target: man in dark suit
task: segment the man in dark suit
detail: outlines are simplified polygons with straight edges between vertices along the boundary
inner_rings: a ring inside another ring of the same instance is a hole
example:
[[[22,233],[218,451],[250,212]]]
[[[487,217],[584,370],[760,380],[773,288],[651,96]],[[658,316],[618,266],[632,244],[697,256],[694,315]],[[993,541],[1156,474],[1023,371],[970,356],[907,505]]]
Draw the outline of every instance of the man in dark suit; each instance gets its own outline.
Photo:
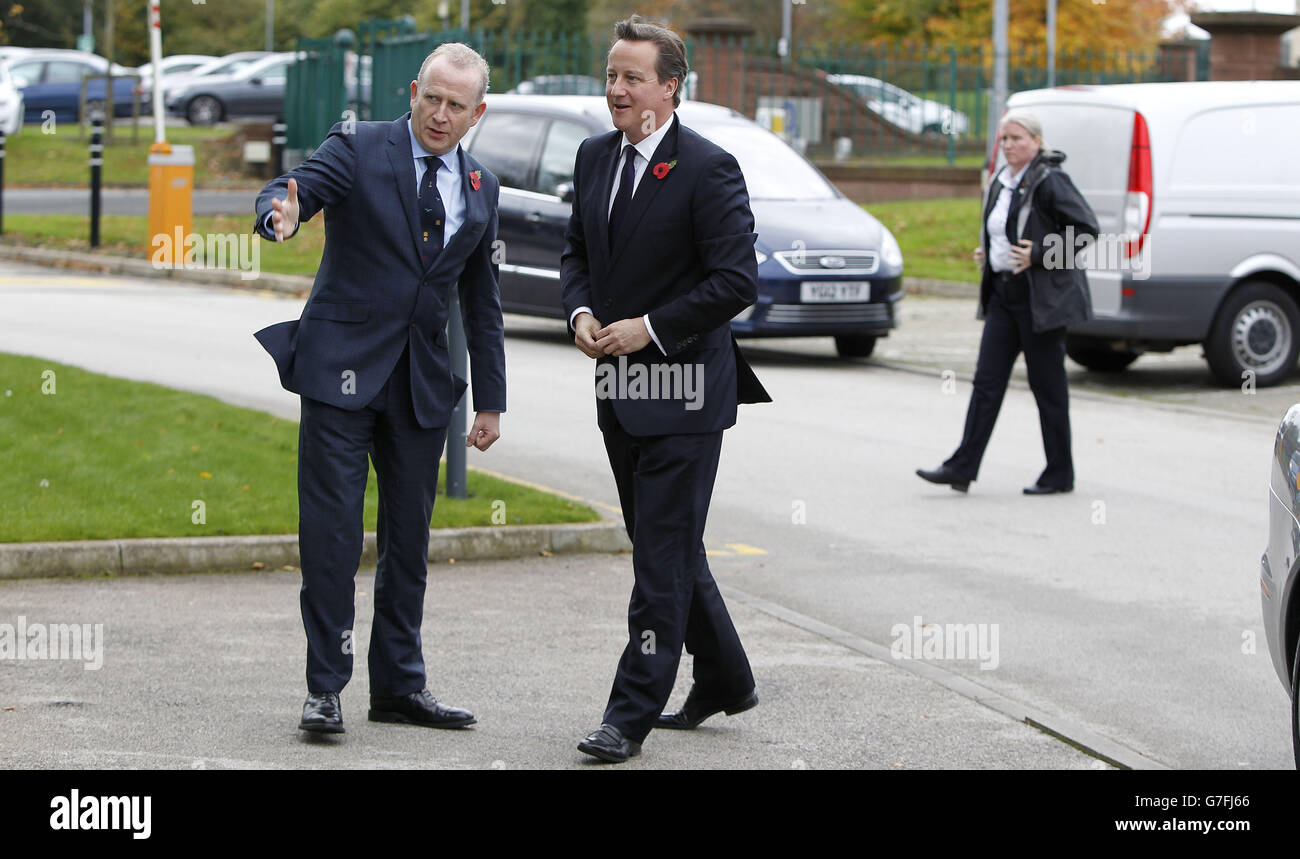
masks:
[[[321,264],[301,318],[258,331],[257,338],[275,360],[285,389],[301,394],[298,486],[302,569],[301,607],[307,639],[307,698],[298,728],[309,732],[343,733],[339,694],[352,676],[354,581],[363,546],[362,509],[370,456],[374,463],[379,491],[375,608],[368,654],[371,720],[458,729],[476,722],[471,712],[439,704],[427,690],[421,636],[430,523],[441,456],[453,408],[468,385],[451,373],[446,333],[451,288],[458,287],[471,364],[476,418],[465,443],[486,451],[499,436],[499,413],[506,410],[503,329],[493,248],[497,230],[498,180],[459,147],[459,141],[484,112],[489,68],[469,46],[448,43],[428,55],[411,87],[411,113],[393,122],[339,123],[307,162],[267,185],[257,199],[256,232],[276,242],[293,237],[299,223],[325,210],[326,241]]]
[[[738,402],[771,401],[735,346],[728,322],[756,299],[755,229],[743,176],[733,156],[681,125],[674,112],[687,71],[684,45],[676,33],[633,17],[618,24],[608,60],[606,97],[616,131],[584,140],[578,151],[574,172],[575,198],[561,265],[563,301],[579,350],[597,360],[597,414],[633,546],[634,585],[629,610],[629,634],[601,726],[577,747],[600,760],[618,763],[638,753],[652,727],[690,729],[717,712],[737,713],[757,704],[754,679],[745,653],[708,566],[702,539],[724,431],[735,423]],[[694,657],[693,685],[681,712],[661,715],[673,687],[683,645]]]

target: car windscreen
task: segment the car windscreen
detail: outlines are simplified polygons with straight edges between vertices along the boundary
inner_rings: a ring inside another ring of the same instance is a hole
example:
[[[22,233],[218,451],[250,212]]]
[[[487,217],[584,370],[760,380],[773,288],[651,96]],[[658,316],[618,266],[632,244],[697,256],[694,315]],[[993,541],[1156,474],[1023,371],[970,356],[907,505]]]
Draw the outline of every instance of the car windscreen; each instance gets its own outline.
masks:
[[[835,199],[835,189],[807,162],[777,136],[757,126],[737,123],[721,123],[714,125],[701,124],[696,127],[701,134],[733,155],[738,161],[743,173],[750,198],[757,200],[814,200]]]

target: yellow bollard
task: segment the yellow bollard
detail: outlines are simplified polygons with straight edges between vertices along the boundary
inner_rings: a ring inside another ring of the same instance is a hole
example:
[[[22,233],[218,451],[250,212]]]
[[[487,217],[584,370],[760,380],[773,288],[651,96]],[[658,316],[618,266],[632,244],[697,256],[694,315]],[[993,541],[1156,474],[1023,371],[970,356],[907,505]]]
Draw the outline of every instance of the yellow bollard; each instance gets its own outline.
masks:
[[[162,143],[152,144],[148,157],[150,198],[149,213],[149,247],[151,260],[157,267],[182,268],[185,259],[186,241],[192,230],[194,155],[193,146]]]

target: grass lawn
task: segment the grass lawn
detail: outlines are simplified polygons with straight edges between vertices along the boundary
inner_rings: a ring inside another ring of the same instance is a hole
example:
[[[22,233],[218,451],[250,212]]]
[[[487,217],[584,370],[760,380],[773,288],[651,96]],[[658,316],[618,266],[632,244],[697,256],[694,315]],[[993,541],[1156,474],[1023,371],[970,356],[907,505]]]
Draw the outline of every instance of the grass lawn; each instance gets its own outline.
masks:
[[[298,527],[296,481],[297,423],[209,398],[154,385],[108,377],[42,359],[0,353],[0,492],[0,542],[296,533]],[[440,488],[432,525],[439,528],[492,525],[494,513],[504,513],[505,525],[597,521],[600,517],[587,506],[469,471],[467,500],[446,499]],[[377,488],[372,469],[365,502],[365,528],[375,529]],[[202,501],[205,522],[196,524],[196,501]]]
[[[56,249],[89,251],[89,215],[5,215],[4,220],[4,240],[13,243]],[[324,244],[324,215],[319,215],[300,226],[299,232],[291,241],[277,244],[253,237],[260,245],[260,270],[269,273],[315,276]],[[100,250],[117,255],[148,259],[152,255],[148,234],[148,220],[145,216],[115,215],[100,217]],[[244,215],[195,216],[191,232],[202,235],[217,233],[252,233],[253,214]]]
[[[83,135],[74,122],[56,125],[56,134],[42,133],[40,124],[26,124],[20,134],[6,138],[5,181],[7,187],[50,186],[89,187],[89,130]],[[195,146],[195,187],[219,187],[232,184],[257,185],[258,180],[241,176],[225,159],[229,148],[219,144],[232,136],[232,128],[171,127],[166,130],[167,142]],[[105,185],[148,187],[147,155],[153,140],[152,126],[141,126],[133,144],[131,127],[118,125],[113,129],[113,144],[105,144],[102,180]]]
[[[873,203],[863,206],[891,230],[899,242],[904,258],[905,276],[974,283],[978,281],[979,270],[971,258],[978,241],[980,201],[973,197],[932,200],[914,200]]]

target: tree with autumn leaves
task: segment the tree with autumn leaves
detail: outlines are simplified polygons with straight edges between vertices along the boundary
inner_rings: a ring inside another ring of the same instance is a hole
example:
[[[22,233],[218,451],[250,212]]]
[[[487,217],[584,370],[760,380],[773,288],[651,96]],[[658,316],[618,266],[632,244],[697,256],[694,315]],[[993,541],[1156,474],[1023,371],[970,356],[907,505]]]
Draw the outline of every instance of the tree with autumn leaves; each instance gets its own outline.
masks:
[[[991,41],[993,0],[841,0],[835,21],[843,38],[858,41],[907,41],[931,47],[964,46],[987,44]],[[1187,0],[1057,0],[1056,46],[1063,53],[1086,50],[1097,52],[1149,52],[1160,42],[1160,22],[1172,12],[1195,5]],[[1008,42],[1012,50],[1045,46],[1047,0],[1009,0]]]
[[[808,0],[793,9],[795,46],[830,41],[869,42],[907,42],[930,47],[987,45],[990,40],[993,0]],[[737,18],[751,24],[758,40],[774,40],[780,35],[782,0],[509,0],[505,4],[484,0],[471,0],[473,27],[491,30],[546,30],[612,36],[613,23],[635,10],[684,34],[691,23],[703,18]],[[1063,53],[1076,50],[1146,52],[1159,41],[1159,22],[1172,10],[1192,5],[1190,0],[1058,0],[1057,45]],[[221,53],[262,48],[265,0],[162,0],[167,53]],[[328,36],[341,27],[353,27],[371,17],[415,16],[419,30],[439,30],[438,0],[276,0],[276,43],[281,50],[291,47],[296,36]],[[52,47],[72,47],[80,30],[83,0],[0,0],[0,43]],[[92,0],[98,37],[110,3],[116,14],[114,59],[129,64],[146,61],[148,48],[144,0]],[[1045,42],[1046,0],[1010,0],[1009,38],[1012,49],[1042,46]],[[451,26],[459,24],[459,1],[450,0]]]

